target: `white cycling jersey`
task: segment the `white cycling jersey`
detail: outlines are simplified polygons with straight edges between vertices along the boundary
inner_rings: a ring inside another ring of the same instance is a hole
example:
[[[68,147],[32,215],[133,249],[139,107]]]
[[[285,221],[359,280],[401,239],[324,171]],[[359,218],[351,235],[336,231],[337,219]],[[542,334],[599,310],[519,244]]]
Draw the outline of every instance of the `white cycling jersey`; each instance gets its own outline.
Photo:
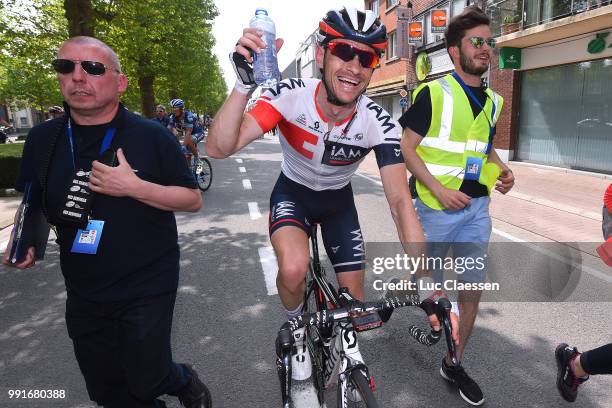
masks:
[[[266,90],[259,98],[254,108],[248,112],[257,122],[264,133],[278,126],[283,154],[282,171],[288,178],[309,188],[317,191],[342,188],[347,185],[360,163],[370,150],[374,150],[379,168],[388,165],[404,162],[400,149],[401,127],[387,112],[365,95],[361,96],[353,114],[329,129],[328,124],[329,120],[316,103],[316,97],[322,85],[321,80],[309,78],[291,79],[280,81],[275,88]]]

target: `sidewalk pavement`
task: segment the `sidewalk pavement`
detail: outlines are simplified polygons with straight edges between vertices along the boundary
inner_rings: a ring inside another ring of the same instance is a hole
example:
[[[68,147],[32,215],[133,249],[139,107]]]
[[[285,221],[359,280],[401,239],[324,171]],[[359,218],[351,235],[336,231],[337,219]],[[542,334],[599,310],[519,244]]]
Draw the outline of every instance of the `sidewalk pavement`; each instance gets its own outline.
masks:
[[[513,170],[516,180],[514,188],[506,195],[493,191],[490,210],[494,229],[510,234],[517,234],[526,241],[588,242],[598,243],[603,241],[601,226],[604,191],[612,181],[612,176],[564,169],[511,161],[508,166]],[[379,172],[374,156],[370,154],[361,166],[360,171],[374,177],[379,178]]]
[[[510,162],[509,166],[513,169],[516,179],[515,187],[506,196],[494,191],[490,208],[494,229],[510,234],[517,234],[527,241],[585,242],[598,243],[603,241],[601,227],[603,196],[605,190],[612,181],[612,177],[595,173],[580,172],[564,169],[534,165],[518,162]],[[0,252],[8,237],[14,214],[20,201],[20,197],[0,197]],[[379,178],[379,172],[374,155],[368,155],[362,164],[359,171],[371,177]]]

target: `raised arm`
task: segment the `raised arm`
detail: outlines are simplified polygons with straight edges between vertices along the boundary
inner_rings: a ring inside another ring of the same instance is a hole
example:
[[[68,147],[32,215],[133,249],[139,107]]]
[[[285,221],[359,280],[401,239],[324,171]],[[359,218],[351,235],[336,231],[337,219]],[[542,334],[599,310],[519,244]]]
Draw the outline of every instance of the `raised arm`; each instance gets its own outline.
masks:
[[[234,50],[230,55],[231,62],[237,75],[237,80],[234,88],[217,114],[209,131],[206,149],[208,155],[215,158],[226,158],[262,135],[263,131],[254,118],[245,111],[247,103],[256,86],[254,82],[251,65],[253,61],[251,51],[259,53],[266,45],[254,28],[243,29],[243,35],[239,40]],[[281,48],[283,41],[277,38],[276,43],[277,51]]]

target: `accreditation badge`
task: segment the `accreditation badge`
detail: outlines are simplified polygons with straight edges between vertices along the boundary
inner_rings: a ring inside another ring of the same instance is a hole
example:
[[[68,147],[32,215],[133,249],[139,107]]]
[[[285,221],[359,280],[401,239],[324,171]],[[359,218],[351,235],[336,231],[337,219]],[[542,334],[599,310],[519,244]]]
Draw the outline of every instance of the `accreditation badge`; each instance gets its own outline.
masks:
[[[78,229],[71,251],[73,253],[92,254],[96,254],[104,226],[104,221],[96,220],[90,220],[85,229]]]
[[[75,171],[72,177],[72,181],[65,196],[64,204],[60,211],[59,218],[65,222],[82,228],[86,225],[91,208],[93,195],[89,187],[89,180],[90,172],[80,169]]]
[[[480,177],[480,173],[483,165],[483,160],[480,158],[468,156],[467,158],[465,170],[464,180],[473,180],[478,181]]]

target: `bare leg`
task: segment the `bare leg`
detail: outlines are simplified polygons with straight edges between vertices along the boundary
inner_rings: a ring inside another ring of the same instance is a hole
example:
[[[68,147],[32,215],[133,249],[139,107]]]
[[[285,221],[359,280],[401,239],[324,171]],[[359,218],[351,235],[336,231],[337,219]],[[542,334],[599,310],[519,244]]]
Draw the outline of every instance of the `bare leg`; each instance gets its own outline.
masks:
[[[460,343],[456,348],[457,359],[461,361],[464,350],[467,344],[473,328],[479,307],[479,303],[482,292],[480,291],[460,291],[458,302],[460,313],[459,325]],[[448,354],[446,361],[450,366],[450,357]]]
[[[288,310],[294,310],[303,302],[305,286],[305,279],[307,272],[310,258],[309,251],[309,243],[307,234],[300,228],[289,226],[285,226],[275,231],[271,237],[271,242],[276,254],[279,269],[276,282],[280,299],[284,306]]]

